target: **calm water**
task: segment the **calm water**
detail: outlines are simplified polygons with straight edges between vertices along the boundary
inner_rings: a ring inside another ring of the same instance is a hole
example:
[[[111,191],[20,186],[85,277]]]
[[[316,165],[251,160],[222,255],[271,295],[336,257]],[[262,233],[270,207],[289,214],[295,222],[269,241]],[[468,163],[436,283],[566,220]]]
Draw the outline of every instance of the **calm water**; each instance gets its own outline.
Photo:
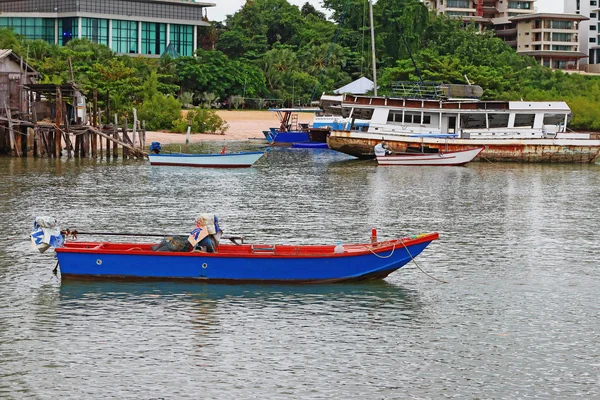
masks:
[[[599,235],[600,165],[532,165],[473,163],[466,167],[381,167],[325,150],[275,149],[249,170],[216,170],[151,166],[145,162],[0,158],[0,398],[30,399],[407,399],[600,398],[600,302]],[[38,254],[26,240],[36,215],[52,215],[65,227],[82,231],[187,233],[199,212],[216,212],[227,234],[245,234],[248,241],[290,243],[354,242],[367,240],[374,225],[383,239],[437,230],[441,236],[416,259],[422,269],[448,284],[428,278],[413,263],[380,282],[313,286],[279,285],[222,285],[162,283],[63,283],[51,273],[56,263],[52,253]],[[244,149],[245,144],[228,144],[228,150]]]

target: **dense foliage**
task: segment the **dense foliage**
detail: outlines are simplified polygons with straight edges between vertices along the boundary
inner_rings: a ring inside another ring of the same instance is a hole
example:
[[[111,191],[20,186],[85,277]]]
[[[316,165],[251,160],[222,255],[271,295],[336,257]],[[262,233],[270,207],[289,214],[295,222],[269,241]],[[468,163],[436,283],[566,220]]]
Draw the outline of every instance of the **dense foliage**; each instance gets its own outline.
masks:
[[[0,48],[13,48],[41,73],[43,83],[77,82],[87,94],[98,88],[102,108],[109,92],[111,111],[127,117],[135,106],[153,129],[168,129],[185,123],[174,111],[179,107],[218,107],[235,103],[231,99],[247,98],[246,104],[306,105],[319,98],[320,94],[342,86],[362,76],[372,77],[368,0],[324,0],[324,6],[331,11],[331,20],[307,3],[300,9],[284,0],[246,0],[244,6],[221,23],[212,24],[195,57],[149,59],[141,57],[117,56],[109,48],[83,40],[72,40],[63,48],[40,41],[27,41],[14,35],[10,30],[0,27]],[[391,83],[400,80],[420,80],[453,83],[473,83],[483,87],[485,99],[528,100],[566,100],[574,112],[572,128],[600,130],[600,77],[563,73],[540,66],[533,58],[521,56],[489,31],[480,32],[475,26],[465,27],[456,20],[430,13],[420,0],[380,0],[373,5],[375,29],[379,94],[387,94]],[[213,118],[207,113],[196,113],[197,129],[208,129],[198,121]],[[208,39],[215,41],[206,45]]]

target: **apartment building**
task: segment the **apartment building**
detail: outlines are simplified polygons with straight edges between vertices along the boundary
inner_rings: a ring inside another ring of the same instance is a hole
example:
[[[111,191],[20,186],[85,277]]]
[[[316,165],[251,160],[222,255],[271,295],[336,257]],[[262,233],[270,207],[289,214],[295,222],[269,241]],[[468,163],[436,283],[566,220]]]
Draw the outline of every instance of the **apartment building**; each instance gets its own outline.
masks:
[[[429,9],[434,10],[439,14],[444,14],[462,19],[466,22],[473,22],[479,25],[483,29],[493,29],[498,37],[502,39],[515,49],[517,44],[517,30],[515,25],[510,19],[511,17],[524,14],[531,14],[535,13],[535,0],[523,0],[519,1],[499,0],[424,0],[424,3]]]
[[[590,19],[581,22],[580,27],[580,50],[589,56],[581,60],[580,68],[587,72],[600,73],[600,0],[565,0],[564,5],[564,9],[566,13],[582,15]]]
[[[554,69],[571,70],[578,70],[580,61],[588,55],[580,50],[579,28],[582,22],[589,20],[585,16],[574,14],[537,13],[533,14],[510,17],[511,21],[516,24],[518,33],[517,42],[517,53],[533,56],[543,65]]]
[[[216,5],[189,0],[0,0],[0,27],[8,27],[29,39],[41,39],[53,44],[64,45],[74,38],[86,38],[94,42],[106,45],[117,53],[155,57],[159,56],[169,47],[180,55],[191,56],[198,47],[198,28],[210,25],[202,14],[205,9]]]

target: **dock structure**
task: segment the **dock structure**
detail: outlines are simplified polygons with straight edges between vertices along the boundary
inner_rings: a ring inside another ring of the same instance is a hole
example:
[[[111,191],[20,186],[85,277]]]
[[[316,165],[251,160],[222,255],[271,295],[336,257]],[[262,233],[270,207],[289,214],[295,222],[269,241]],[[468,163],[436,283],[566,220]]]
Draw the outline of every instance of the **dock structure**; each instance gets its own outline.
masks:
[[[0,154],[18,157],[43,157],[116,158],[120,156],[124,159],[146,159],[145,142],[145,123],[137,120],[136,109],[133,110],[132,129],[126,118],[119,124],[115,113],[113,121],[108,121],[110,113],[108,106],[104,113],[105,124],[100,123],[100,113],[98,107],[98,92],[94,89],[92,103],[88,105],[86,98],[74,83],[58,85],[36,83],[37,73],[11,50],[0,50]],[[106,103],[109,104],[109,93],[106,93]]]

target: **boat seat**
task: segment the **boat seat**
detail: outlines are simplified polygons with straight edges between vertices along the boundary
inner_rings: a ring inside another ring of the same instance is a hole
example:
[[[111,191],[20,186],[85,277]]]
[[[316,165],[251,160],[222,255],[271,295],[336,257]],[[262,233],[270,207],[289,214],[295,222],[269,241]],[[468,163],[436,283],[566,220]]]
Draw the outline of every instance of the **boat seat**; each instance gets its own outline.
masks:
[[[258,252],[271,253],[275,253],[275,246],[264,246],[260,245],[256,246],[257,245],[251,245],[250,247],[252,252]]]

